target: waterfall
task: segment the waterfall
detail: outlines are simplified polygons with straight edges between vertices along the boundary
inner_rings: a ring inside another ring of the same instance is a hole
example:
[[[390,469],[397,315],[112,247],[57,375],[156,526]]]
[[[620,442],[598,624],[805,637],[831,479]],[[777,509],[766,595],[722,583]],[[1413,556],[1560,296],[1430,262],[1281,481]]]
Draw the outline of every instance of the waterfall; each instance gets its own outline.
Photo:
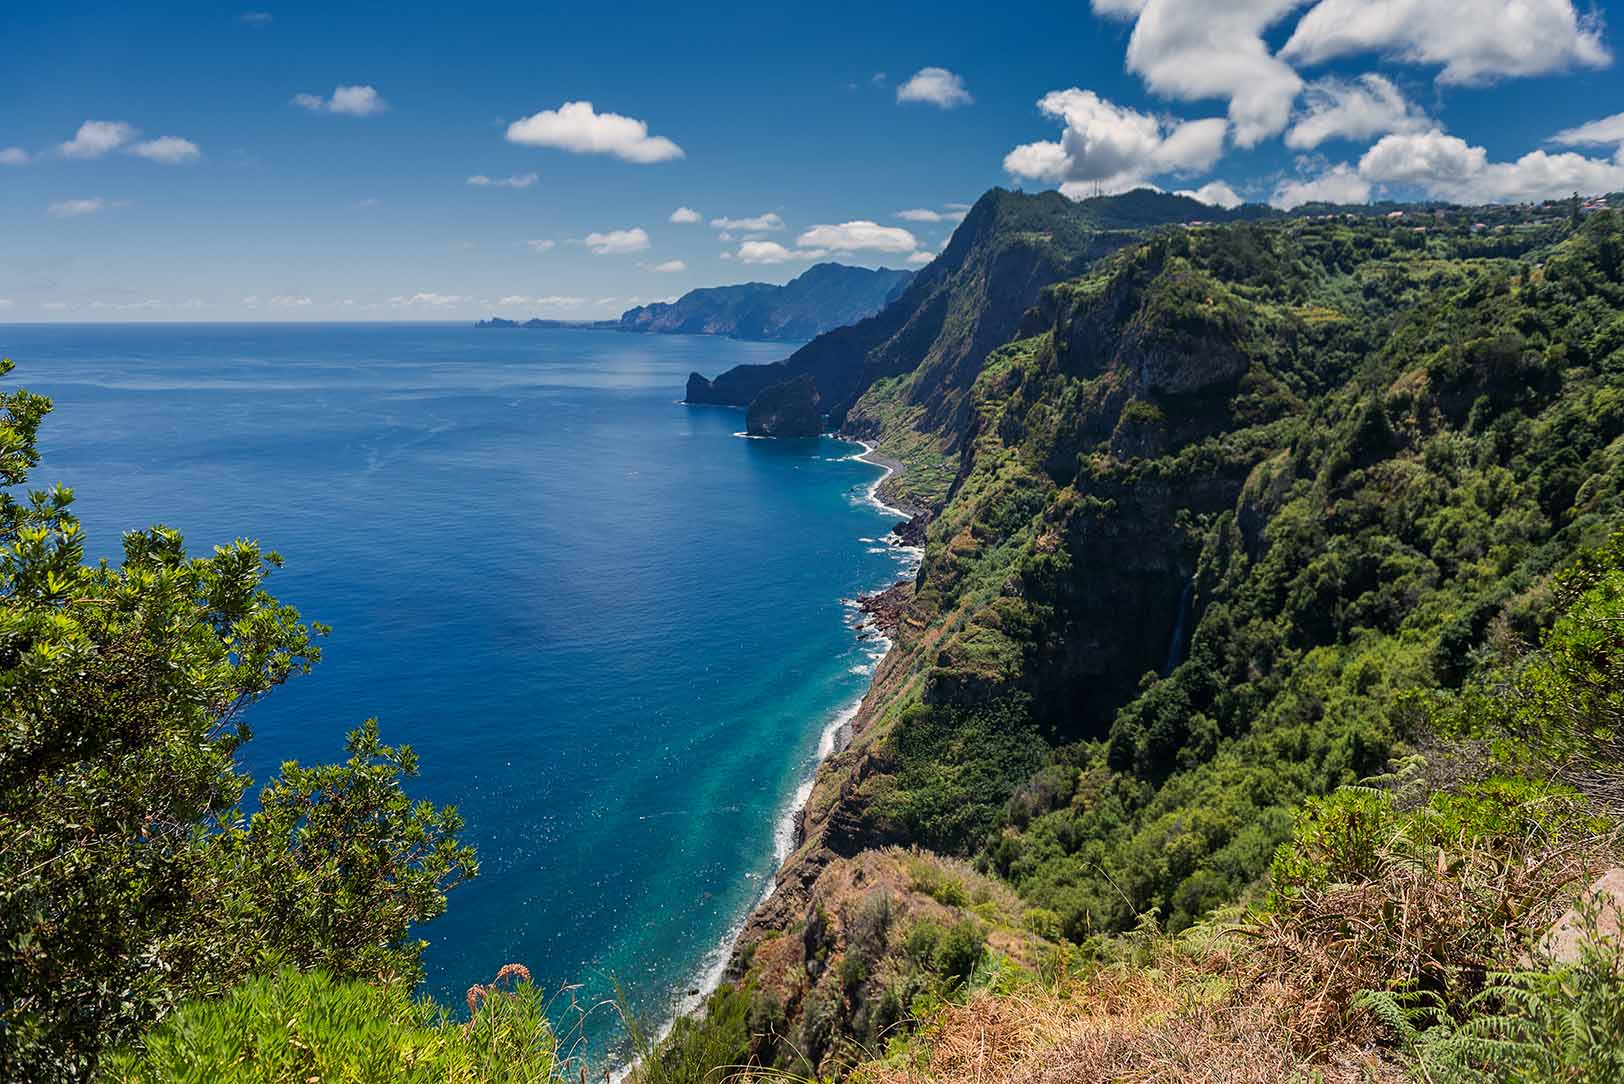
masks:
[[[1166,662],[1163,671],[1163,676],[1167,676],[1183,661],[1185,649],[1185,631],[1193,598],[1194,576],[1192,575],[1186,583],[1181,596],[1176,619],[1168,649]]]

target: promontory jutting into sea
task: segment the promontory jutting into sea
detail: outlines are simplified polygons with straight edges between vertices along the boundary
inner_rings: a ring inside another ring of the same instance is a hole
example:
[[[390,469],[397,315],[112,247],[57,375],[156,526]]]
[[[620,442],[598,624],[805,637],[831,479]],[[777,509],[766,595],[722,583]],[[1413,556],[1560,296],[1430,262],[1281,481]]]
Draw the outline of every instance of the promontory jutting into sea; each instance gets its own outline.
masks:
[[[1149,0],[1012,8],[752,9],[748,16],[666,6],[366,10],[343,1],[221,13],[65,2],[10,10],[0,161],[0,985],[0,1081],[33,1084],[1092,1084],[1624,1083],[1624,124],[1610,0],[1339,0],[1215,5]]]

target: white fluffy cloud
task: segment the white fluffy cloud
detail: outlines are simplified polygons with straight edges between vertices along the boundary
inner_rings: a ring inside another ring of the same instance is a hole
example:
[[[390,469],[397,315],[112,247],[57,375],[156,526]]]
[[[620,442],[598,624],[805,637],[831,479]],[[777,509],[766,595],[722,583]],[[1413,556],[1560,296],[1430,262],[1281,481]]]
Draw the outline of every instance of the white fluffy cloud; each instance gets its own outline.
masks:
[[[681,272],[687,270],[687,265],[682,259],[674,259],[650,266],[648,270],[659,273],[670,273]]]
[[[126,144],[136,137],[139,132],[132,125],[122,122],[87,120],[79,128],[73,138],[59,145],[59,152],[67,157],[87,159],[100,157]]]
[[[922,68],[896,89],[896,99],[899,103],[908,102],[926,103],[945,109],[973,104],[974,100],[960,76],[944,68],[931,66]]]
[[[534,239],[525,241],[526,246],[538,254],[550,251],[556,247],[556,241],[549,239]]]
[[[1347,163],[1340,163],[1312,178],[1282,181],[1276,188],[1270,200],[1271,205],[1284,210],[1290,210],[1307,203],[1324,202],[1341,204],[1364,203],[1370,199],[1371,184]]]
[[[1465,140],[1437,129],[1424,133],[1386,136],[1366,152],[1360,162],[1359,173],[1367,182],[1416,187],[1430,196],[1461,203],[1518,202],[1560,198],[1574,191],[1591,193],[1624,189],[1624,160],[1593,159],[1577,153],[1550,154],[1542,150],[1532,151],[1511,162],[1489,162],[1486,148],[1469,145]]]
[[[1060,142],[1043,141],[1016,146],[1004,159],[1004,168],[1014,176],[1051,183],[1097,185],[1106,191],[1120,191],[1139,186],[1149,176],[1162,173],[1189,173],[1207,170],[1221,155],[1228,123],[1220,118],[1173,123],[1105,100],[1093,92],[1074,88],[1047,94],[1036,104],[1043,113],[1064,122],[1064,131]]]
[[[686,206],[679,206],[669,217],[668,221],[674,224],[693,224],[701,221],[702,217],[698,212]]]
[[[306,93],[296,94],[290,103],[315,112],[325,112],[358,117],[370,116],[387,110],[388,104],[371,85],[338,85],[330,97]]]
[[[1141,76],[1153,92],[1181,102],[1217,98],[1226,99],[1236,142],[1247,148],[1284,130],[1302,81],[1293,68],[1270,53],[1262,33],[1303,2],[1299,0],[1226,0],[1202,5],[1184,0],[1092,0],[1095,13],[1136,20],[1125,59],[1128,70]]]
[[[1452,178],[1463,178],[1481,171],[1488,161],[1485,148],[1469,146],[1464,140],[1434,128],[1430,132],[1387,136],[1366,152],[1360,162],[1360,173],[1366,178],[1380,183],[1430,185]]]
[[[856,220],[836,225],[816,225],[798,235],[797,246],[804,250],[825,250],[835,252],[874,251],[892,253],[911,253],[919,247],[918,239],[908,230],[898,227],[883,226],[868,220]]]
[[[23,148],[13,146],[13,147],[0,148],[0,165],[23,165],[29,163],[33,157]]]
[[[1181,190],[1176,194],[1191,198],[1207,205],[1230,209],[1240,206],[1244,201],[1231,186],[1222,181],[1214,180],[1194,190]]]
[[[176,136],[164,136],[155,139],[136,143],[128,148],[129,153],[160,164],[176,165],[195,161],[201,157],[200,147],[190,141]]]
[[[1546,142],[1564,146],[1591,145],[1616,145],[1624,148],[1624,112],[1558,132]]]
[[[1380,53],[1405,62],[1442,67],[1437,79],[1444,84],[1482,84],[1501,77],[1532,76],[1579,66],[1599,67],[1611,62],[1598,17],[1581,17],[1569,0],[1361,0],[1320,0],[1300,21],[1279,55],[1289,62],[1311,64],[1360,53]]]
[[[939,211],[923,208],[916,208],[896,212],[895,217],[907,221],[923,223],[960,222],[967,214],[967,208],[954,207],[947,210]]]
[[[626,161],[643,164],[659,162],[684,157],[684,152],[676,143],[662,136],[651,136],[645,121],[609,112],[597,113],[590,101],[565,102],[556,110],[544,110],[510,123],[506,133],[507,140],[521,145],[550,147],[577,153],[608,154]]]
[[[739,218],[719,217],[711,220],[710,225],[715,229],[746,232],[756,232],[777,231],[785,229],[784,220],[776,213],[769,212],[758,216]]]
[[[741,262],[756,264],[776,264],[806,257],[794,252],[777,242],[767,241],[746,241],[741,244],[736,255]]]
[[[936,254],[928,251],[918,251],[911,254],[907,257],[905,262],[911,266],[923,266],[932,262],[935,258]]]
[[[1320,79],[1306,88],[1303,107],[1295,117],[1284,139],[1287,146],[1302,150],[1312,149],[1333,138],[1365,141],[1387,133],[1419,131],[1431,127],[1431,122],[1424,112],[1407,100],[1398,87],[1385,77],[1371,73],[1351,82],[1335,78]]]
[[[48,205],[47,213],[53,217],[62,218],[80,217],[99,212],[107,206],[105,201],[99,197],[94,198],[72,199],[54,202]]]
[[[634,228],[590,233],[582,241],[596,255],[617,255],[643,251],[649,248],[649,236],[645,230],[639,227]]]
[[[482,174],[478,174],[468,177],[466,183],[471,186],[482,187],[496,187],[518,189],[523,189],[533,186],[539,178],[537,173],[533,173],[517,174],[504,178],[493,178]]]

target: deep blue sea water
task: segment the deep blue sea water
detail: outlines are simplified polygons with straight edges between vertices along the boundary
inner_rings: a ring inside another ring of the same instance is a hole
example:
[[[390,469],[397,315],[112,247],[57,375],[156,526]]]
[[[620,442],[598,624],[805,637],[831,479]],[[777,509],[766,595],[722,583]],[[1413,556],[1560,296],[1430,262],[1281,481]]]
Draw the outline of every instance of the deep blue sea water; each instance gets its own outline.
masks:
[[[510,960],[525,963],[546,987],[582,982],[579,1001],[594,1002],[617,976],[640,1014],[656,1020],[713,965],[719,945],[770,883],[790,807],[830,722],[859,698],[881,645],[855,637],[843,599],[896,580],[909,557],[877,542],[896,521],[865,498],[881,470],[851,458],[859,448],[831,440],[777,442],[739,438],[739,411],[678,405],[686,374],[781,358],[786,345],[582,331],[496,331],[444,325],[0,327],[0,352],[19,362],[9,381],[54,397],[33,482],[72,485],[94,556],[118,556],[120,532],[161,521],[182,531],[194,551],[243,535],[286,557],[272,591],[333,630],[321,664],[256,707],[244,765],[262,781],[285,759],[338,760],[345,731],[377,715],[386,741],[412,743],[423,761],[416,793],[460,806],[481,861],[480,877],[452,894],[447,915],[425,927],[429,990],[452,1002]],[[593,1016],[593,1046],[613,1040],[613,1013]]]

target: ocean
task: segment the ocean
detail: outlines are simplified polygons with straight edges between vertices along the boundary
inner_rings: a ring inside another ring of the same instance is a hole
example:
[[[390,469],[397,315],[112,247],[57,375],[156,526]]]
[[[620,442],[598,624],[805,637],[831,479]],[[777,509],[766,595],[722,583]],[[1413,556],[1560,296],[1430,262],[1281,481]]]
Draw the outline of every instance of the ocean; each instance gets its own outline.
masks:
[[[853,458],[862,449],[836,440],[769,441],[744,438],[741,411],[679,404],[686,375],[785,357],[792,346],[578,330],[504,331],[442,324],[0,326],[0,353],[19,363],[8,380],[54,398],[31,483],[73,486],[92,557],[118,557],[120,533],[161,522],[182,531],[193,553],[238,537],[254,538],[286,559],[270,590],[332,630],[320,665],[253,708],[243,766],[262,782],[285,760],[340,760],[346,731],[376,715],[386,742],[412,744],[423,764],[412,793],[459,807],[480,860],[479,877],[451,894],[447,915],[424,926],[428,992],[452,1004],[507,962],[523,962],[550,991],[579,983],[558,1004],[598,1005],[618,980],[637,1014],[654,1026],[714,975],[732,931],[767,889],[789,839],[789,814],[832,727],[860,698],[885,642],[858,636],[849,599],[911,573],[912,555],[882,542],[898,517],[871,500],[881,469]],[[585,1024],[593,1051],[619,1042],[617,1014],[599,1007]]]

